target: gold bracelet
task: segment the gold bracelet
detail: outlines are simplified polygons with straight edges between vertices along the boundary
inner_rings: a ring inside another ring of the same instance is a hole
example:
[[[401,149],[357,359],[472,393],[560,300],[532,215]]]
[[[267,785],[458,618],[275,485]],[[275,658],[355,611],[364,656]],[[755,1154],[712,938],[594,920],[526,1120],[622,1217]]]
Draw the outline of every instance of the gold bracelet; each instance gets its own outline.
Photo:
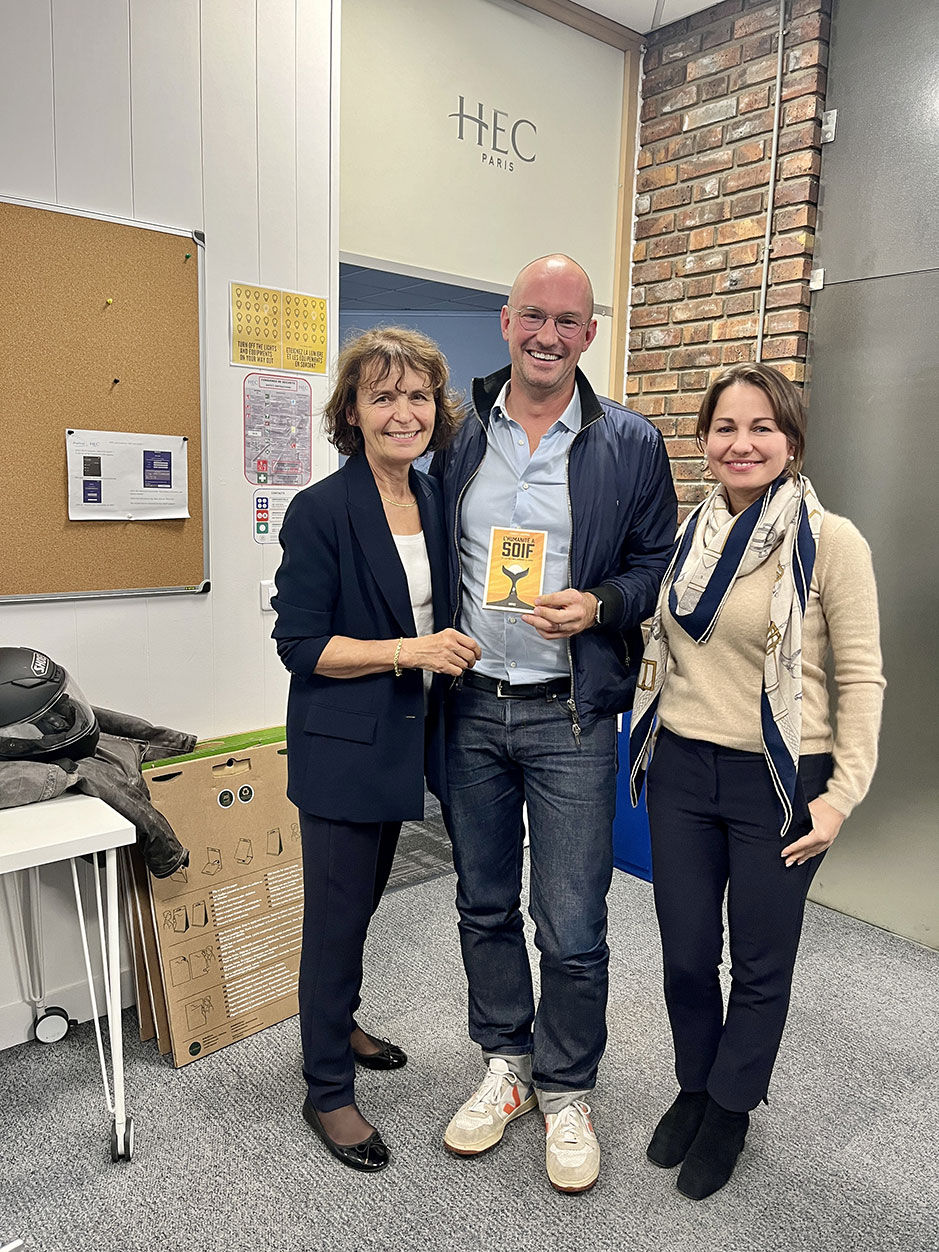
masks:
[[[399,660],[403,642],[403,637],[399,637],[395,650],[393,660],[393,665],[394,675],[396,678],[402,676],[402,671],[399,665]]]

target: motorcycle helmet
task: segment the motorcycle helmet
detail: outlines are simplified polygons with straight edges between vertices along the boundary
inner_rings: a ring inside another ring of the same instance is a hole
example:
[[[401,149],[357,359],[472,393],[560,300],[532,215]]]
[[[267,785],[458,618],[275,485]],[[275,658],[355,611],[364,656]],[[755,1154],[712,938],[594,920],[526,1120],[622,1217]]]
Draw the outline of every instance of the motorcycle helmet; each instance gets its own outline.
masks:
[[[93,709],[66,670],[45,654],[29,648],[0,647],[0,759],[21,759],[49,761],[64,757],[74,760],[93,755],[98,741],[99,730]]]

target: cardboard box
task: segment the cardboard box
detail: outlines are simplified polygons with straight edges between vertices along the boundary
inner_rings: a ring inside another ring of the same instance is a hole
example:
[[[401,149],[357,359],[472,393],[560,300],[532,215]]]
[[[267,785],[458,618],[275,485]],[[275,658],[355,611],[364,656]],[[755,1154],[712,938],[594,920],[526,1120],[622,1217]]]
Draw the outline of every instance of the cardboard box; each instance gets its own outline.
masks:
[[[177,1067],[297,1013],[297,986],[302,929],[303,889],[298,811],[286,799],[286,751],[283,726],[197,745],[191,754],[146,765],[145,775],[154,806],[165,816],[190,854],[190,866],[165,879],[148,878],[161,978],[151,979],[151,987],[162,981],[174,1061]]]

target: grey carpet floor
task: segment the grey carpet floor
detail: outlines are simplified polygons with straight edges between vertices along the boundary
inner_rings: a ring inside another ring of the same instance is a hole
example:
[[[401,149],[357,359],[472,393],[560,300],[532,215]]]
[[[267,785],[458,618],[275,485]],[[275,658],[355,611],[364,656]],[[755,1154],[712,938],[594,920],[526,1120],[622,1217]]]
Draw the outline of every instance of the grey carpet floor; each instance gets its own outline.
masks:
[[[373,1178],[354,1175],[327,1156],[298,1116],[302,1095],[296,1021],[285,1022],[176,1072],[147,1045],[130,1042],[127,1060],[128,1097],[137,1122],[137,1154],[131,1164],[111,1165],[90,1027],[82,1027],[53,1048],[27,1044],[0,1054],[0,1243],[19,1235],[30,1252],[133,1252],[162,1249],[208,1252],[457,1249],[666,1252],[936,1252],[939,1185],[937,954],[820,907],[810,905],[790,1021],[768,1107],[759,1109],[731,1186],[695,1205],[674,1190],[674,1171],[659,1171],[643,1157],[648,1134],[674,1091],[650,886],[617,873],[610,898],[612,946],[610,1039],[593,1104],[605,1155],[600,1181],[592,1193],[577,1197],[554,1194],[543,1171],[543,1131],[536,1113],[509,1127],[504,1143],[479,1160],[454,1160],[440,1146],[442,1127],[479,1077],[478,1055],[465,1034],[465,991],[453,914],[454,878],[440,878],[386,897],[374,922],[367,958],[366,1024],[407,1046],[412,1062],[398,1074],[361,1074],[358,1100],[383,1131],[396,1156],[392,1168]]]
[[[405,887],[410,887],[453,872],[452,848],[446,830],[438,801],[430,793],[425,793],[423,821],[403,823],[394,861],[386,890],[392,892]]]

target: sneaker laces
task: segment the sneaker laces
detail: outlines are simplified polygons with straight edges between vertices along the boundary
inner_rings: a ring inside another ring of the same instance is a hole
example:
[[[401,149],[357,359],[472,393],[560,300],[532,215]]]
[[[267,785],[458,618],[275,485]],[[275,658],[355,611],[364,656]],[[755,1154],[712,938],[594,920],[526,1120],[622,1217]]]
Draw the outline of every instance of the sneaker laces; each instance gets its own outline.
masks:
[[[576,1144],[584,1137],[584,1128],[582,1122],[590,1113],[590,1107],[582,1101],[575,1101],[565,1107],[556,1115],[557,1119],[552,1130],[552,1135],[556,1135],[563,1143],[571,1145]]]
[[[510,1071],[498,1072],[490,1069],[477,1091],[469,1112],[484,1112],[489,1105],[497,1103],[501,1100],[503,1082],[510,1086],[518,1082],[517,1076]]]

